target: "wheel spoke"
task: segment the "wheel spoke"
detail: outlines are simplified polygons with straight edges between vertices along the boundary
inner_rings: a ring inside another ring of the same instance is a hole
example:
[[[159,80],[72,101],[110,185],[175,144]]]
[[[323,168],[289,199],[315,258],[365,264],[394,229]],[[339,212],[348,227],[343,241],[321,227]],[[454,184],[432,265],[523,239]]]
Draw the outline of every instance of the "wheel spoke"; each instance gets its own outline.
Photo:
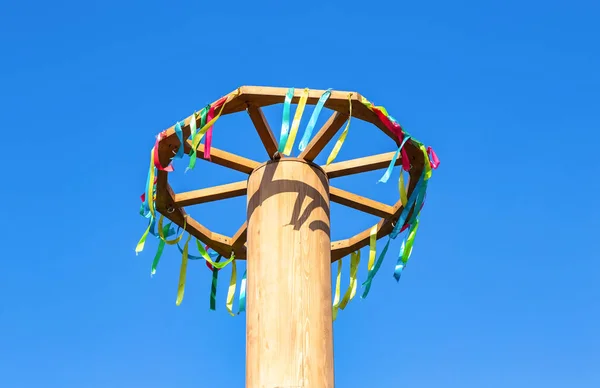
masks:
[[[261,108],[253,105],[248,105],[248,114],[252,121],[267,152],[268,156],[272,159],[274,155],[278,150],[278,142],[275,138],[273,133],[267,121]]]
[[[197,190],[174,194],[174,204],[177,206],[182,207],[199,204],[242,196],[246,194],[247,186],[247,180],[226,184],[198,190]]]
[[[354,209],[380,217],[385,218],[392,216],[395,211],[394,207],[386,205],[377,201],[372,200],[334,187],[330,187],[330,197],[331,201],[350,207]]]

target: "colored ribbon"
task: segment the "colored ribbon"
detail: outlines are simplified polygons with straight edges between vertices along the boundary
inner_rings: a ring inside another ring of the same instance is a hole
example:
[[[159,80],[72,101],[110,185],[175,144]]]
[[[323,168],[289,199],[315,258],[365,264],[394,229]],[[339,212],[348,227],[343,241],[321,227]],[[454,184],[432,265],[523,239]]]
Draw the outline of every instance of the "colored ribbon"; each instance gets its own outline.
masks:
[[[188,237],[185,243],[182,256],[182,262],[181,264],[179,282],[176,303],[177,307],[180,305],[183,299],[186,279],[188,256],[189,242],[191,238],[191,234],[188,234]]]
[[[179,159],[183,158],[184,152],[184,142],[182,128],[182,124],[181,122],[177,122],[174,129],[177,137],[180,143],[180,144],[177,151],[175,156],[173,157]]]
[[[246,278],[247,274],[247,270],[245,270],[242,278],[240,287],[239,304],[238,314],[239,314],[246,311],[246,285],[247,281]]]
[[[155,211],[153,197],[154,179],[155,175],[154,160],[155,162],[154,147],[151,152],[151,158],[149,172],[148,180],[146,190],[145,200],[150,213],[152,217],[155,217]]]
[[[352,116],[352,93],[348,93],[349,109],[349,114],[347,122],[344,130],[336,142],[327,160],[326,165],[328,165],[333,162],[337,156],[346,138],[349,128]]]
[[[138,242],[136,246],[135,251],[136,255],[143,251],[148,234],[150,231],[152,225],[152,221],[150,222],[149,223],[148,228],[147,228]]]
[[[383,261],[387,253],[391,239],[389,237],[387,242],[379,256],[372,270],[368,272],[367,280],[362,284],[365,288],[361,297],[362,299],[366,298],[370,290],[373,278],[374,278],[382,264]]]
[[[369,273],[372,269],[375,261],[376,255],[376,249],[377,233],[378,225],[376,224],[371,228],[370,235],[370,248],[368,266]]]
[[[204,136],[206,132],[210,129],[219,118],[223,111],[226,104],[226,98],[228,97],[224,97],[215,104],[220,103],[221,100],[225,99],[221,106],[221,108],[216,116],[208,121],[196,134],[195,139],[192,140],[192,148],[197,149],[201,140]],[[193,169],[195,165],[196,158],[194,158],[192,164],[192,159],[190,159],[190,164],[188,169]],[[207,146],[205,142],[205,153]],[[210,155],[210,149],[209,152]]]
[[[294,95],[294,88],[289,88],[286,94],[284,102],[282,124],[279,142],[279,147],[278,151],[282,154],[288,141],[290,122],[290,112],[291,102]]]
[[[334,297],[332,311],[333,321],[335,321],[337,317],[339,307],[340,299],[341,276],[342,268],[342,259],[340,259],[337,263],[337,275],[336,280],[335,295]]]
[[[308,144],[312,135],[313,130],[315,126],[322,109],[325,103],[331,94],[331,89],[327,89],[321,96],[318,101],[313,111],[308,124],[303,135],[298,147],[301,152],[304,151]]]
[[[392,158],[388,167],[386,171],[383,176],[382,176],[378,182],[379,183],[386,183],[391,175],[391,174],[396,163],[398,157],[405,144],[410,138],[410,136],[405,136],[401,144]]]
[[[216,294],[217,290],[218,274],[219,270],[217,269],[213,269],[212,274],[212,278],[210,296],[209,308],[214,311],[216,308]],[[222,257],[220,254],[216,259],[215,262],[219,262]]]
[[[210,160],[212,140],[213,128],[214,124],[208,128],[206,133],[204,153],[204,157],[206,160]],[[212,106],[211,105],[206,119],[210,122],[213,118],[214,114],[214,110],[226,102],[227,97],[223,97]]]
[[[433,169],[437,169],[439,165],[440,161],[432,147],[428,146],[430,147],[427,147],[427,153],[429,154],[430,158],[430,164]]]
[[[235,259],[233,259],[232,264],[232,269],[229,287],[228,291],[227,298],[226,306],[228,311],[231,316],[236,316],[233,312],[233,301],[235,293],[236,287],[237,278],[236,263]],[[234,255],[232,252],[232,257],[234,257]]]
[[[163,131],[157,135],[155,143],[153,150],[154,154],[154,166],[155,166],[157,170],[162,171],[170,172],[174,171],[173,167],[170,163],[165,167],[162,166],[160,162],[159,153],[159,144],[163,136],[165,136],[165,132]]]
[[[176,238],[171,240],[167,240],[166,237],[163,232],[163,225],[164,215],[161,214],[161,216],[158,223],[159,233],[160,238],[167,244],[170,245],[174,245],[178,243],[182,238],[186,228],[187,221],[187,217],[184,217],[184,221],[183,230],[181,234],[177,237]]]
[[[398,185],[399,193],[402,205],[406,206],[408,201],[407,198],[407,194],[406,187],[404,181],[404,172],[402,169],[400,172],[400,176],[398,181]]]
[[[347,305],[354,297],[356,293],[357,287],[357,274],[360,261],[360,250],[351,254],[350,275],[350,282],[346,291],[339,305],[340,310],[344,310]]]
[[[193,146],[197,139],[198,133],[196,130],[191,137],[192,141],[192,145],[189,156],[190,158],[188,166],[186,170],[190,170],[194,168],[197,160],[197,147]],[[206,125],[207,117],[208,110],[210,109],[210,105],[208,105],[201,110],[199,115],[200,117],[200,128],[202,128]]]
[[[395,268],[393,277],[398,281],[400,280],[401,274],[409,259],[412,252],[414,241],[418,227],[419,223],[418,218],[410,229],[407,238],[402,243],[397,262]]]
[[[156,273],[156,269],[163,252],[165,245],[165,241],[162,239],[160,239],[157,251],[153,260],[151,268],[151,276],[152,276]],[[168,223],[164,228],[162,232],[163,234],[164,235],[169,233],[171,229],[171,224],[173,223]]]
[[[298,130],[308,97],[309,93],[309,89],[305,88],[301,96],[298,104],[296,109],[290,132],[283,153],[283,155],[289,156],[293,147]]]
[[[235,260],[235,256],[233,252],[231,254],[230,258],[224,262],[219,262],[219,263],[212,261],[210,256],[207,252],[206,250],[201,244],[199,240],[196,240],[198,249],[201,255],[207,262],[211,264],[213,268],[221,269],[228,265],[228,264],[233,262]]]

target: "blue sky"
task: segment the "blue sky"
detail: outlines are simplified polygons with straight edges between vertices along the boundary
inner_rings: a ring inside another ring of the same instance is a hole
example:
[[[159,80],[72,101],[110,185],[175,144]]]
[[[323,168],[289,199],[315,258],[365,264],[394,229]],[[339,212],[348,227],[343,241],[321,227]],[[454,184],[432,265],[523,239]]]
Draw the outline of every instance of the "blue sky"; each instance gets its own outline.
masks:
[[[432,179],[411,261],[398,285],[391,276],[400,241],[394,242],[366,300],[354,299],[334,324],[336,387],[600,387],[599,287],[599,189],[595,149],[599,143],[600,61],[598,19],[600,4],[590,1],[259,2],[88,2],[24,1],[5,3],[0,14],[0,113],[5,165],[0,195],[4,208],[0,232],[2,246],[0,288],[0,387],[241,387],[244,381],[245,316],[230,317],[225,310],[226,281],[220,280],[217,312],[208,311],[210,273],[201,262],[190,262],[184,303],[175,307],[180,256],[176,250],[167,249],[154,279],[149,276],[156,240],[137,258],[132,251],[146,224],[138,211],[154,135],[241,84],[358,91],[383,106],[418,139],[434,147],[442,162]],[[216,125],[213,146],[260,160],[266,156],[246,116],[223,117]],[[244,197],[192,210],[192,214],[217,232],[232,235],[244,218]],[[355,120],[338,160],[394,150],[392,142],[373,128]],[[236,181],[244,177],[204,162],[184,176],[185,162],[178,162],[172,181],[177,191]],[[375,184],[382,171],[339,180],[338,186],[392,204],[397,198],[397,170],[388,184]],[[339,206],[332,206],[332,238],[344,238],[370,226],[375,220]],[[279,131],[281,106],[266,110],[273,129]],[[365,278],[364,260],[359,277]]]

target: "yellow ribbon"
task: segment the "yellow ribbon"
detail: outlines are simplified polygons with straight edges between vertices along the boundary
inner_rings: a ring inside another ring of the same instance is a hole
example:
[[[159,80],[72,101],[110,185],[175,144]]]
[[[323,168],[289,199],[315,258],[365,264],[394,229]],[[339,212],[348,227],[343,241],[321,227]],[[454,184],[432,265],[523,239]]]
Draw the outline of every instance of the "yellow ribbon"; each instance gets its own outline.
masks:
[[[155,176],[155,168],[154,163],[155,165],[154,154],[154,146],[151,150],[150,166],[149,175],[148,185],[146,195],[149,209],[152,217],[155,217],[155,212],[153,199],[154,199],[153,195],[153,191]]]
[[[180,273],[178,289],[177,294],[176,305],[179,306],[183,299],[186,279],[186,275],[188,258],[189,242],[191,238],[191,234],[188,234],[188,237],[185,243],[183,250],[182,257],[182,261],[180,269]]]
[[[227,100],[226,100],[221,107],[221,108],[216,116],[208,122],[197,132],[195,137],[192,140],[192,145],[193,149],[197,149],[198,146],[203,137],[208,130],[219,118],[224,109],[225,106],[227,102]],[[192,115],[192,120],[195,120],[195,115]]]
[[[210,257],[201,243],[200,240],[196,240],[197,246],[201,256],[209,263],[213,266],[213,268],[221,269],[223,268],[233,261],[234,261],[235,257],[234,253],[232,251],[230,258],[224,262],[216,262],[212,261]]]
[[[402,169],[400,171],[400,175],[398,183],[399,192],[402,205],[406,206],[408,201],[407,196],[406,187],[404,181],[404,173]]]
[[[376,252],[377,230],[377,224],[371,228],[370,237],[370,249],[369,254],[368,269],[369,273],[372,269],[376,258]]]
[[[152,225],[152,222],[150,222],[148,227],[142,236],[137,245],[135,249],[135,251],[136,255],[144,249],[145,242],[149,233],[150,229]]]
[[[232,269],[229,287],[227,297],[226,306],[228,311],[231,316],[236,316],[233,312],[233,301],[236,289],[237,275],[236,266],[236,262],[233,258],[232,262]],[[232,257],[234,258],[234,254],[232,252]]]
[[[300,123],[303,112],[305,108],[309,93],[309,89],[305,88],[300,98],[294,117],[291,128],[290,133],[285,146],[283,153],[284,155],[289,156],[293,147]]]
[[[182,238],[186,228],[187,222],[187,217],[184,217],[184,221],[183,230],[181,234],[177,237],[172,240],[166,240],[163,230],[163,225],[164,215],[161,214],[161,217],[159,218],[158,229],[160,238],[167,244],[170,245],[174,245],[178,243]]]
[[[332,311],[333,319],[335,322],[338,312],[340,297],[341,276],[342,266],[342,259],[339,259],[337,265],[337,274],[336,283],[335,294],[333,303],[333,307]]]
[[[350,282],[342,300],[339,305],[339,307],[342,311],[347,306],[348,302],[352,300],[356,294],[357,286],[357,274],[360,261],[360,250],[351,254],[350,275]]]
[[[352,114],[352,93],[348,93],[349,109],[349,116],[344,130],[338,139],[333,149],[328,157],[326,165],[328,165],[333,162],[333,161],[337,156],[346,138],[351,120]]]
[[[424,162],[425,172],[424,181],[425,181],[429,180],[432,175],[432,168],[430,164],[429,159],[427,152],[427,151],[424,145],[420,145],[420,148],[423,153],[424,157]]]

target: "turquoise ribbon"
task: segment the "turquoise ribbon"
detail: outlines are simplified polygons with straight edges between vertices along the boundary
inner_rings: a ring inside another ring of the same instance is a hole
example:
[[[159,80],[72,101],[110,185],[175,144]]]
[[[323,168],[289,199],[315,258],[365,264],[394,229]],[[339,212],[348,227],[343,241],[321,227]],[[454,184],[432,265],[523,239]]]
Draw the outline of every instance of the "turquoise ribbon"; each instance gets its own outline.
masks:
[[[304,151],[308,144],[312,135],[313,130],[315,126],[322,109],[325,103],[331,94],[331,89],[327,89],[320,98],[317,103],[314,109],[308,124],[301,140],[298,147],[300,151]]]
[[[239,303],[239,307],[238,314],[239,314],[246,311],[246,285],[247,281],[246,280],[247,270],[245,270],[245,271],[242,278],[240,288]]]
[[[378,182],[379,183],[386,183],[389,179],[394,168],[398,157],[402,149],[405,144],[410,138],[410,136],[404,136],[404,138],[401,144],[396,152],[393,157],[386,171],[383,176],[382,176]]]
[[[209,307],[212,311],[216,310],[216,298],[217,286],[219,269],[215,268],[213,268],[212,274],[212,278],[210,296],[210,307]],[[221,260],[222,256],[218,254],[218,256],[214,261],[217,263]]]
[[[278,151],[281,153],[284,151],[287,141],[289,135],[290,123],[290,111],[291,101],[294,95],[294,88],[289,88],[286,94],[284,104],[282,124],[279,143],[279,147]]]
[[[370,290],[372,281],[381,266],[386,254],[390,244],[391,238],[389,238],[384,248],[380,254],[374,266],[371,271],[369,271],[367,278],[363,284],[362,284],[365,288],[361,297],[362,299],[366,298]]]
[[[182,129],[181,124],[181,122],[177,122],[175,126],[175,132],[180,143],[180,145],[175,156],[175,158],[179,158],[179,159],[183,158],[184,154],[184,142]]]
[[[401,274],[406,265],[407,262],[411,255],[418,226],[418,219],[410,228],[407,237],[403,241],[400,250],[398,259],[395,268],[393,275],[397,282],[400,280]]]

